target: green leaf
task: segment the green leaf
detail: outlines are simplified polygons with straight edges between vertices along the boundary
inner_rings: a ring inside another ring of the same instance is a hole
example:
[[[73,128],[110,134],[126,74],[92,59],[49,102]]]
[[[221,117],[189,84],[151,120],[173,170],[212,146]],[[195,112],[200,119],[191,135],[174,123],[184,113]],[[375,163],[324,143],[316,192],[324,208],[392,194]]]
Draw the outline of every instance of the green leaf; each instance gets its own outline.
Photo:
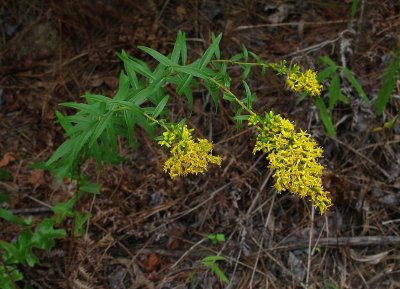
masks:
[[[153,117],[156,118],[159,116],[164,109],[166,105],[167,104],[169,99],[169,95],[166,95],[159,103],[155,109],[153,113]]]
[[[189,66],[184,66],[174,67],[174,70],[178,72],[180,72],[194,76],[195,76],[202,79],[207,79],[208,77],[208,75],[203,71],[198,68],[191,65]]]
[[[173,50],[171,54],[171,61],[175,63],[176,64],[178,64],[181,53],[181,51],[184,45],[185,41],[185,34],[180,31],[178,31],[178,33],[175,44]]]
[[[78,110],[83,111],[88,113],[94,117],[97,117],[101,115],[101,113],[98,108],[97,106],[82,103],[70,102],[67,102],[59,104],[66,107],[74,108]]]
[[[28,231],[23,231],[19,236],[17,241],[16,246],[21,254],[24,258],[24,262],[22,263],[25,263],[31,267],[33,267],[39,261],[37,257],[33,254],[32,249],[32,242],[33,236],[32,232]]]
[[[250,109],[252,108],[252,104],[254,96],[251,92],[249,87],[245,80],[242,80],[243,85],[245,89],[246,99],[245,97],[247,107]]]
[[[85,184],[81,184],[79,188],[79,191],[89,193],[91,193],[95,195],[99,195],[100,193],[100,185],[96,183],[83,183]]]
[[[120,74],[119,81],[119,85],[118,90],[115,96],[114,95],[114,99],[120,99],[122,100],[126,98],[128,94],[130,88],[130,84],[129,77],[125,74],[122,71]]]
[[[129,110],[125,110],[123,111],[125,123],[126,125],[128,142],[130,146],[134,146],[135,145],[134,134],[134,124],[132,112],[128,111]]]
[[[0,204],[5,203],[3,202],[8,202],[9,200],[9,196],[6,194],[0,193]]]
[[[66,116],[64,116],[61,112],[57,111],[56,112],[56,116],[58,121],[63,128],[65,130],[66,134],[72,134],[73,128],[73,124],[72,126],[71,121],[68,120]],[[83,117],[81,118],[86,118],[84,117]]]
[[[138,89],[140,86],[136,74],[137,73],[141,75],[150,80],[154,80],[156,78],[155,77],[147,64],[143,61],[139,59],[132,57],[131,57],[126,54],[122,55],[120,55],[120,58],[124,63],[125,70],[127,73],[131,84],[134,89]]]
[[[135,89],[139,89],[139,82],[135,72],[135,63],[132,61],[124,50],[122,50],[122,52],[117,56],[123,61],[125,70],[128,76],[131,86]]]
[[[357,11],[358,5],[359,7],[360,0],[352,0],[351,13],[351,17],[353,20]]]
[[[202,262],[204,265],[211,269],[212,272],[222,281],[227,284],[229,283],[229,279],[227,277],[219,267],[216,261],[225,261],[225,258],[221,256],[208,256],[203,259]]]
[[[0,265],[0,285],[2,289],[15,289],[15,282],[19,281],[23,279],[23,276],[21,272],[16,268],[12,266],[6,266]]]
[[[339,75],[335,74],[337,75],[334,75],[330,83],[329,90],[329,109],[332,109],[340,97],[341,91],[340,93],[340,88],[341,88]]]
[[[251,71],[251,66],[249,65],[241,65],[241,66],[243,69],[243,73],[242,77],[243,79],[247,79]]]
[[[23,220],[22,220],[18,217],[9,211],[5,209],[1,208],[0,209],[0,218],[5,219],[5,220],[17,225],[23,225],[25,224]]]
[[[61,144],[56,151],[46,163],[47,168],[49,166],[56,161],[66,155],[69,154],[74,146],[75,142],[75,140],[70,139],[65,141]]]
[[[191,112],[193,108],[193,98],[192,89],[191,91],[190,87],[187,87],[184,92],[184,94],[188,102],[188,106],[190,110]]]
[[[0,181],[12,181],[13,179],[13,178],[12,174],[5,170],[1,168],[0,169]]]
[[[334,137],[336,133],[335,130],[333,123],[326,107],[323,101],[320,97],[316,97],[318,98],[315,98],[315,104],[316,106],[319,110],[319,114],[322,121],[326,129],[329,136]]]
[[[88,220],[90,219],[91,215],[90,213],[86,213],[82,215],[80,212],[75,212],[74,217],[75,215],[75,225],[73,231],[73,235],[76,236],[82,236],[84,232],[84,227],[83,227]]]
[[[214,245],[216,244],[225,242],[225,235],[223,234],[211,234],[207,235],[207,237]]]
[[[44,219],[37,227],[33,235],[32,242],[33,243],[35,247],[42,249],[47,250],[51,249],[54,245],[55,243],[55,239],[62,238],[66,237],[67,235],[64,229],[54,229],[52,220],[50,219]]]
[[[192,81],[193,77],[192,75],[188,74],[179,82],[178,88],[177,86],[177,91],[179,95],[183,95],[181,94],[188,88]]]
[[[248,58],[249,54],[247,49],[244,44],[243,46],[242,44],[243,56],[243,60],[244,62],[248,62]]]
[[[2,249],[6,252],[3,257],[4,262],[10,264],[20,262],[20,263],[24,263],[25,259],[24,257],[18,249],[15,244],[13,244],[0,240],[0,249]]]
[[[91,136],[89,143],[89,147],[91,147],[97,140],[106,128],[110,123],[111,119],[113,115],[113,111],[110,111],[105,114],[107,115],[102,116],[100,120],[95,127],[95,128]]]
[[[187,63],[187,53],[186,38],[185,34],[182,32],[181,32],[183,36],[182,35],[183,41],[182,39],[181,56],[181,63],[184,65],[188,64]]]
[[[394,126],[396,122],[400,115],[400,113],[395,116],[395,117],[384,123],[384,127],[388,129],[392,129]]]
[[[159,89],[160,89],[161,85],[163,85],[165,81],[165,79],[161,79],[156,82],[153,83],[149,86],[139,91],[135,92],[131,98],[130,97],[129,101],[132,102],[137,105],[141,105],[143,103],[152,95]]]
[[[328,56],[321,56],[319,59],[323,61],[323,62],[329,66],[334,67],[336,68],[337,66],[335,62]]]
[[[56,215],[56,223],[60,223],[65,217],[72,217],[73,215],[72,207],[73,209],[73,207],[76,203],[78,199],[77,197],[74,197],[64,203],[58,203],[56,204],[51,208],[52,210]]]
[[[249,120],[247,119],[251,116],[249,115],[235,115],[233,118],[238,121],[242,121]]]
[[[223,93],[223,99],[227,100],[231,102],[235,102],[235,98],[229,94],[227,93]]]
[[[218,59],[219,61],[220,57],[220,52],[219,45],[217,45],[215,50],[214,53],[216,57],[216,59]],[[215,43],[213,42],[217,41],[217,37],[213,32],[212,35],[212,42]]]
[[[369,100],[367,96],[363,90],[360,84],[353,75],[351,71],[347,68],[346,67],[342,67],[343,73],[344,75],[354,88],[360,96],[364,102],[365,104],[369,105]]]
[[[219,103],[219,90],[215,88],[210,85],[205,84],[212,98],[215,108],[216,112],[217,111]]]
[[[378,97],[375,104],[375,114],[378,116],[382,114],[396,85],[399,78],[397,74],[400,69],[400,49],[398,49],[395,54],[393,59],[388,68],[383,78],[383,82],[378,94]]]
[[[338,67],[332,66],[328,66],[328,67],[323,70],[324,71],[319,72],[317,78],[318,82],[322,82],[332,75],[332,74],[336,72],[337,68]]]
[[[238,53],[240,54],[237,54],[231,57],[230,60],[232,62],[236,62],[242,59],[243,56],[242,53]]]
[[[147,47],[143,46],[138,46],[139,49],[145,52],[151,56],[159,62],[166,66],[176,66],[176,64],[167,57],[158,52],[157,51]]]
[[[205,52],[203,56],[200,61],[200,70],[202,70],[207,66],[214,54],[218,51],[219,54],[219,43],[222,37],[222,34],[219,34],[217,37],[212,40],[212,44],[209,47]]]
[[[251,55],[259,65],[262,65],[263,63],[260,57],[256,54],[250,51],[248,52],[250,56]]]

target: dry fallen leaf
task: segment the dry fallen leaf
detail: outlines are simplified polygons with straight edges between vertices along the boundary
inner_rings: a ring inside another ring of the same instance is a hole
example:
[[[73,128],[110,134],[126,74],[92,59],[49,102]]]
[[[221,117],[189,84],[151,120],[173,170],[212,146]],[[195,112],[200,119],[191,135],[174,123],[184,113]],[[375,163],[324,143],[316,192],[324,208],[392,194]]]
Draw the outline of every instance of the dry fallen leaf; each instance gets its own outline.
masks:
[[[6,153],[0,161],[0,167],[4,167],[8,165],[11,161],[15,160],[15,157],[13,153],[9,152],[7,153]]]
[[[143,262],[143,265],[147,272],[151,272],[155,270],[155,268],[160,262],[160,261],[156,254],[151,252],[147,259]]]
[[[352,259],[356,261],[370,264],[374,265],[379,263],[380,262],[387,256],[390,251],[387,251],[380,253],[372,255],[362,255],[357,252],[356,251],[351,249],[350,251],[350,255]]]
[[[31,171],[29,178],[28,176],[28,181],[32,186],[36,188],[37,187],[41,185],[44,181],[43,176],[43,170],[35,170]]]

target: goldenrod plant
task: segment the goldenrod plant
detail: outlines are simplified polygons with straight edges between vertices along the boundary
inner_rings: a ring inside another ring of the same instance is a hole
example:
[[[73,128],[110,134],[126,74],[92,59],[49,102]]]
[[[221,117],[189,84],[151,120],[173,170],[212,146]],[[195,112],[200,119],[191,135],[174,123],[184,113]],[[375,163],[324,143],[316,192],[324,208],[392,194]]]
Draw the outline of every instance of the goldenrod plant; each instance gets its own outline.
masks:
[[[201,57],[191,62],[188,59],[185,33],[179,32],[174,46],[170,55],[164,55],[148,47],[139,46],[140,50],[148,54],[157,63],[154,67],[139,59],[128,55],[124,50],[118,55],[126,69],[120,74],[118,91],[112,96],[88,93],[83,96],[84,103],[70,102],[61,105],[76,110],[76,114],[66,115],[60,112],[56,113],[58,121],[65,131],[65,140],[46,163],[40,166],[50,171],[59,179],[72,179],[80,183],[80,191],[68,203],[55,205],[54,210],[57,215],[48,226],[49,230],[53,228],[51,224],[59,226],[63,218],[73,218],[80,228],[91,216],[87,214],[73,213],[73,207],[84,193],[99,193],[99,187],[95,184],[90,184],[80,167],[89,159],[95,159],[99,167],[105,164],[119,163],[122,159],[119,155],[119,141],[125,139],[132,147],[137,148],[136,133],[138,126],[149,134],[166,152],[164,172],[173,178],[206,173],[212,167],[216,168],[222,165],[222,158],[229,158],[229,155],[221,156],[214,152],[212,140],[197,137],[194,129],[187,124],[184,119],[176,121],[171,117],[168,107],[171,100],[170,91],[175,90],[177,95],[185,97],[189,108],[193,106],[193,88],[204,86],[210,94],[215,108],[223,101],[230,103],[234,113],[233,117],[239,128],[244,121],[254,128],[255,136],[254,154],[259,151],[266,153],[269,169],[274,171],[275,183],[274,187],[279,191],[288,191],[297,196],[311,200],[321,213],[325,213],[332,204],[329,194],[323,187],[321,179],[323,168],[318,162],[322,155],[322,150],[307,131],[296,129],[293,122],[270,110],[259,114],[252,108],[256,98],[246,81],[254,67],[259,67],[264,73],[268,68],[283,78],[286,85],[296,93],[303,93],[318,98],[323,88],[317,80],[317,73],[310,69],[303,70],[298,64],[289,67],[285,60],[278,63],[267,63],[244,47],[242,52],[228,59],[222,59],[219,46],[222,35],[212,35],[211,44]],[[4,253],[0,265],[0,273],[8,287],[1,288],[15,288],[11,285],[20,279],[20,275],[10,274],[9,260],[17,260],[17,252],[3,243],[0,247]],[[237,96],[231,89],[231,79],[228,72],[229,66],[240,66],[243,70],[242,81],[244,98]],[[213,268],[219,257],[203,260],[203,263]],[[64,231],[54,231],[58,233],[49,235],[52,239],[64,236]],[[75,234],[83,233],[80,229]],[[228,281],[220,274],[223,281]]]

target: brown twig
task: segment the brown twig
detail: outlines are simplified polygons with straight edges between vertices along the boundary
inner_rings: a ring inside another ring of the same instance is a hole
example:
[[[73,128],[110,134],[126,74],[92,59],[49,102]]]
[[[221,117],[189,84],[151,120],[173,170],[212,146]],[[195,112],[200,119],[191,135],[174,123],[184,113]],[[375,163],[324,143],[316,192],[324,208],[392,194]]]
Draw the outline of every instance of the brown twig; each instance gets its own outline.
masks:
[[[360,246],[383,245],[388,245],[395,246],[400,245],[400,236],[360,236],[358,237],[348,237],[326,238],[321,238],[318,243],[318,247],[343,246]],[[284,249],[286,250],[290,250],[302,248],[308,246],[309,240],[301,240],[294,243],[289,243],[285,245],[270,249],[275,250],[280,250]]]

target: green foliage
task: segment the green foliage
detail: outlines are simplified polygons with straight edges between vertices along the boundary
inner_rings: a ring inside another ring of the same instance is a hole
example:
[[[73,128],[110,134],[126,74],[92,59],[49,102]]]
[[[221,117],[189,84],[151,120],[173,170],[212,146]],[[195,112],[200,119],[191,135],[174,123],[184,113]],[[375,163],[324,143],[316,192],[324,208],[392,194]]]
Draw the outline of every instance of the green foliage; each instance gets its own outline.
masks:
[[[360,0],[352,0],[351,13],[351,18],[354,19],[359,5],[360,4]]]
[[[24,228],[22,232],[15,243],[11,243],[1,240],[0,241],[0,252],[2,253],[0,256],[0,288],[16,288],[15,283],[23,279],[22,273],[18,269],[17,265],[26,265],[32,267],[39,262],[33,251],[34,248],[45,250],[49,250],[55,245],[55,239],[63,238],[67,236],[65,230],[61,229],[55,229],[52,219],[47,218],[37,225],[33,232],[29,226],[31,221],[21,221],[15,216],[10,217],[8,214],[8,217],[12,222],[24,225]]]
[[[9,196],[6,194],[0,193],[0,204],[8,201],[9,200]]]
[[[15,215],[13,214],[9,211],[5,209],[1,208],[0,209],[0,218],[17,225],[24,225],[29,226],[32,222],[31,218],[28,218],[24,220],[22,220]]]
[[[400,113],[397,114],[397,115],[388,121],[384,123],[384,128],[388,129],[392,129],[397,121],[400,115]]]
[[[7,171],[1,168],[0,169],[0,181],[12,181],[13,179],[12,175]]]
[[[378,116],[382,114],[396,85],[398,78],[399,80],[400,62],[400,49],[397,49],[391,62],[383,78],[383,82],[379,92],[377,100],[375,104],[375,114]]]
[[[5,289],[14,289],[19,287],[16,287],[15,282],[19,281],[23,279],[23,275],[22,274],[16,267],[12,266],[5,266],[0,263],[0,288]]]
[[[209,234],[207,237],[214,245],[225,242],[225,235],[223,234]]]
[[[217,263],[217,261],[225,261],[227,260],[223,257],[221,256],[208,256],[203,259],[202,258],[202,263],[207,267],[223,282],[227,284],[229,283],[229,279],[228,278],[220,268]]]
[[[327,108],[324,102],[321,97],[317,97],[315,100],[315,104],[319,111],[319,114],[322,121],[328,134],[328,135],[332,137],[336,135],[336,131],[333,123]]]
[[[341,92],[342,83],[341,74],[354,89],[362,100],[365,105],[370,105],[370,102],[362,87],[351,71],[346,67],[337,65],[332,59],[327,56],[320,57],[320,59],[328,66],[318,74],[318,81],[322,82],[326,81],[328,84],[328,107],[320,97],[315,99],[315,104],[319,111],[320,117],[324,125],[329,136],[335,136],[336,134],[335,128],[331,118],[331,113],[339,101],[346,105],[350,105],[350,99]]]
[[[219,256],[208,256],[202,259],[202,264],[207,267],[216,275],[218,279],[227,284],[229,283],[229,279],[227,277],[221,269],[218,264],[217,261],[226,261],[225,257]],[[225,235],[223,234],[210,234],[206,236],[212,243],[212,244],[216,245],[225,242]]]

